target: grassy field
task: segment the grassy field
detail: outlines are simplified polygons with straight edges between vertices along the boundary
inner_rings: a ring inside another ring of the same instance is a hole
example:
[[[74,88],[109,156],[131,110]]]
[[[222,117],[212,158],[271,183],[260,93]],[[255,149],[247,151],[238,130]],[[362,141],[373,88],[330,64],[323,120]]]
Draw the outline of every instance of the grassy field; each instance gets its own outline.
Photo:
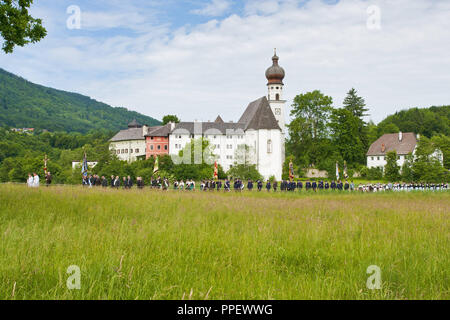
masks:
[[[0,299],[7,299],[450,299],[450,192],[431,193],[359,194],[266,194],[200,192],[190,193],[182,192],[87,190],[80,187],[56,187],[31,190],[21,186],[0,185]],[[382,290],[366,289],[367,268],[373,264],[382,269]],[[81,267],[81,290],[67,290],[67,269],[71,264]]]

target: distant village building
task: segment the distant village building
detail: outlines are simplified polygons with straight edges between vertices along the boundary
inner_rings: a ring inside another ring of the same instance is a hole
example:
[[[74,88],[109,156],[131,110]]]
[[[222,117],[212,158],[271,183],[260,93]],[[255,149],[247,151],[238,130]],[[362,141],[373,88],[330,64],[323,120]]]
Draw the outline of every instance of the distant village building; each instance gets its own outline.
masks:
[[[34,134],[35,130],[34,128],[12,128],[11,131],[19,133],[21,133]]]
[[[402,167],[405,162],[406,158],[409,154],[415,155],[418,143],[418,136],[413,133],[401,133],[386,134],[381,137],[371,145],[367,154],[367,168],[384,168],[387,163],[387,152],[396,151],[398,159],[397,162],[398,166]],[[439,160],[443,165],[443,155],[440,150],[436,150],[432,156]]]
[[[130,123],[129,128],[121,131],[111,139],[110,150],[117,155],[120,160],[131,162],[143,157],[148,158],[166,154],[173,155],[178,155],[192,139],[206,138],[211,144],[213,155],[226,172],[233,166],[241,155],[246,158],[244,163],[256,165],[258,171],[267,179],[273,176],[281,181],[282,173],[282,165],[285,160],[285,106],[286,102],[283,98],[283,93],[285,70],[278,65],[279,57],[275,54],[272,59],[272,66],[266,72],[268,95],[260,98],[250,103],[238,122],[224,122],[220,116],[213,122],[182,122],[177,124],[171,123],[164,126],[152,127],[142,126],[135,122]]]
[[[128,129],[122,130],[113,137],[110,141],[110,151],[115,154],[116,154],[119,159],[123,161],[133,162],[141,158],[145,158],[146,154],[146,140],[145,136],[148,131],[148,127],[140,124],[135,120],[128,124]]]
[[[149,128],[147,134],[145,135],[146,141],[146,159],[163,155],[169,155],[169,136],[170,132],[174,130],[175,126],[175,123],[170,123],[164,126],[153,127]]]

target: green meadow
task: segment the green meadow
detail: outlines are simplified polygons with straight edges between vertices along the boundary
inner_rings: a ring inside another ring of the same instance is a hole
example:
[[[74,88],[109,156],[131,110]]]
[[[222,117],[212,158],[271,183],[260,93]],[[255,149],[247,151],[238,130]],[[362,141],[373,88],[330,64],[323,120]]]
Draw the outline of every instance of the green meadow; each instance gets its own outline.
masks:
[[[348,194],[329,193],[323,194],[292,194],[194,192],[83,189],[79,187],[57,187],[33,189],[15,185],[0,185],[0,299],[263,299],[450,299],[450,192],[425,193],[421,192],[404,193]],[[366,287],[368,267],[374,265],[381,269],[382,287],[378,290],[370,290]],[[67,268],[73,265],[79,266],[81,273],[81,290],[69,290],[66,284],[68,277]]]

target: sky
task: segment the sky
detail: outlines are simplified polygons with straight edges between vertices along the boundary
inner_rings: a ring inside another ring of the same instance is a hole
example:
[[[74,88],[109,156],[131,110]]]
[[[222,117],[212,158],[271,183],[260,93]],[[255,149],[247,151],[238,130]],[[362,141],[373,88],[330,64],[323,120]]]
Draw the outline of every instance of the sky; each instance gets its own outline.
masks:
[[[365,100],[370,110],[370,119],[377,123],[389,115],[403,109],[450,104],[450,0],[175,0],[35,0],[31,12],[33,16],[42,18],[49,35],[42,41],[16,50],[13,54],[0,53],[0,67],[38,84],[83,94],[114,106],[125,107],[159,119],[168,114],[175,114],[185,121],[212,121],[220,114],[225,121],[237,121],[249,103],[267,94],[265,71],[270,65],[274,47],[280,59],[280,64],[286,71],[284,97],[287,101],[287,121],[294,96],[316,89],[332,97],[335,107],[340,107],[347,92],[354,87]]]

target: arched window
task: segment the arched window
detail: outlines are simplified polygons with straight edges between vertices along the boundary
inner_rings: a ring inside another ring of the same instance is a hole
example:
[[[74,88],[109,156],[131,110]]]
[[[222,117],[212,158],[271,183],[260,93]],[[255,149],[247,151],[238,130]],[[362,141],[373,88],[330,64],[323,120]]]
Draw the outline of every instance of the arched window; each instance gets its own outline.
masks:
[[[278,94],[276,94],[276,100],[279,101],[280,99],[280,95]]]
[[[272,140],[269,139],[267,142],[267,153],[272,153],[273,147]]]

